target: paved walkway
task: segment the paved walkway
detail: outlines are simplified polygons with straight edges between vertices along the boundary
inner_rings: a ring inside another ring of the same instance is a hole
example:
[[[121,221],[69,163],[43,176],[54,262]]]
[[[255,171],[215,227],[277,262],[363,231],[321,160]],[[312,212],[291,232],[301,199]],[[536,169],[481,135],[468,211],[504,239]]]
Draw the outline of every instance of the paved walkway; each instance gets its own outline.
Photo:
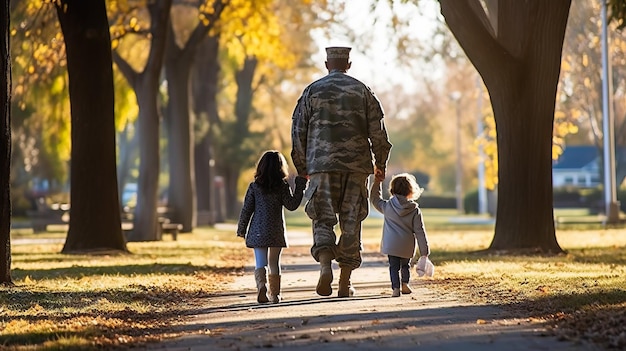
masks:
[[[333,297],[320,297],[314,293],[320,266],[309,256],[310,233],[289,233],[290,247],[284,251],[282,259],[282,293],[284,300],[278,304],[256,304],[252,261],[246,269],[246,273],[224,288],[224,292],[208,301],[205,309],[182,327],[188,330],[203,331],[203,335],[186,336],[147,346],[139,349],[176,351],[191,350],[244,350],[262,348],[278,348],[286,350],[341,350],[360,349],[383,350],[391,349],[432,350],[553,350],[598,350],[591,345],[570,343],[547,336],[541,325],[518,319],[496,306],[468,304],[458,297],[449,294],[439,295],[417,278],[412,280],[413,294],[392,298],[385,256],[373,252],[364,252],[364,265],[353,273],[352,279],[358,294],[351,298],[337,298],[336,292],[339,269],[334,265]]]

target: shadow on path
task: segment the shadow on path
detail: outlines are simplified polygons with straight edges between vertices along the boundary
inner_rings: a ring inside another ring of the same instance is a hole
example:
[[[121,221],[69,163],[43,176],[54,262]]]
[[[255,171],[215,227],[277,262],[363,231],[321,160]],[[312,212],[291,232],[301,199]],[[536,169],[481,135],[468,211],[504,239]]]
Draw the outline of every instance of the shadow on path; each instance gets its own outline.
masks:
[[[358,349],[385,350],[390,349],[423,350],[508,350],[549,350],[554,351],[577,350],[598,350],[594,345],[565,342],[548,336],[542,324],[514,315],[498,306],[467,304],[461,297],[450,294],[438,294],[417,278],[412,280],[413,293],[392,299],[386,257],[374,252],[365,252],[363,266],[353,272],[352,279],[358,295],[348,298],[336,298],[338,267],[334,264],[333,296],[323,297],[314,294],[319,274],[319,265],[300,247],[284,250],[282,262],[282,302],[278,304],[257,304],[252,265],[246,268],[244,274],[226,287],[224,292],[210,297],[205,307],[200,307],[186,323],[172,328],[186,336],[147,345],[138,349],[175,351],[192,350],[243,350],[273,347],[288,350],[321,350],[328,351]]]

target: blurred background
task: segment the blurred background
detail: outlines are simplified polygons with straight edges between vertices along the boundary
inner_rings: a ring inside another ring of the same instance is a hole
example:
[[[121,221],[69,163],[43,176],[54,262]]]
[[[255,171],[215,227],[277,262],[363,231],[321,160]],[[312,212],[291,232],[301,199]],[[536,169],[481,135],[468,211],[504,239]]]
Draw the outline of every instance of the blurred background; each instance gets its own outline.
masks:
[[[289,159],[291,114],[299,96],[307,84],[325,75],[325,46],[351,46],[352,69],[347,72],[370,86],[382,102],[392,149],[387,174],[410,172],[426,190],[419,202],[423,208],[455,209],[458,214],[477,213],[488,217],[494,215],[497,186],[495,127],[487,93],[477,73],[445,25],[436,0],[402,1],[346,0],[233,0],[215,20],[214,2],[174,0],[170,13],[171,29],[165,56],[165,66],[188,65],[189,78],[174,82],[164,66],[161,75],[158,95],[159,111],[159,202],[166,207],[171,198],[171,176],[177,172],[193,172],[199,226],[237,218],[246,185],[252,180],[255,163],[265,149],[277,149]],[[45,1],[24,0],[12,2],[13,116],[12,200],[14,217],[22,217],[39,208],[69,204],[70,131],[70,109],[64,45],[55,10]],[[564,45],[562,68],[556,105],[553,154],[554,203],[556,208],[587,208],[590,212],[602,210],[601,45],[600,1],[573,0]],[[114,58],[118,186],[122,208],[131,211],[136,204],[139,172],[139,107],[137,90],[123,70],[141,72],[149,58],[151,39],[149,31],[151,21],[146,1],[120,0],[107,2]],[[622,185],[626,172],[626,79],[626,36],[612,29],[609,44],[613,76],[616,142],[616,174],[619,201],[626,206],[626,192]],[[179,155],[173,146],[179,136],[170,129],[172,121],[182,119],[191,123],[193,152],[192,167],[171,167]],[[188,86],[187,109],[172,109],[173,92],[179,91]],[[206,35],[187,51],[197,27],[215,21]]]

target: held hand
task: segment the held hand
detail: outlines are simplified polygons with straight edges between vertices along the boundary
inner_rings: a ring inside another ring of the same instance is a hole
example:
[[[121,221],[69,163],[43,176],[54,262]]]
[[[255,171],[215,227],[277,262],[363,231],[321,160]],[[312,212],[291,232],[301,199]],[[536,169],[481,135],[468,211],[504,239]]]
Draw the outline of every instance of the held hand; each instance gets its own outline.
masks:
[[[376,180],[380,182],[384,181],[385,177],[385,171],[376,167],[375,166],[374,175]]]
[[[296,188],[300,189],[304,189],[305,188],[308,181],[306,177],[298,176],[295,179]]]

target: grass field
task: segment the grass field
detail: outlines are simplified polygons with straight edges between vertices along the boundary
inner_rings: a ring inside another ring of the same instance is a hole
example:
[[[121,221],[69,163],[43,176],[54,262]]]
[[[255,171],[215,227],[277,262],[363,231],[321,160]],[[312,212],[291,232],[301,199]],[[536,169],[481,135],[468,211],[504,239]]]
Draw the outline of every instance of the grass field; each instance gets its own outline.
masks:
[[[129,345],[177,335],[173,330],[200,307],[209,304],[209,296],[220,292],[233,276],[243,274],[243,267],[250,262],[251,254],[231,228],[221,229],[202,227],[189,234],[180,235],[179,240],[128,244],[131,254],[85,255],[61,255],[62,242],[43,244],[25,244],[21,239],[40,238],[63,239],[63,231],[34,235],[27,230],[17,231],[11,235],[17,244],[12,246],[14,287],[0,287],[0,347],[18,350],[50,350],[89,349],[97,346],[109,349],[119,345]],[[567,254],[552,256],[492,255],[480,251],[488,247],[493,235],[493,226],[486,217],[474,216],[457,216],[454,211],[424,210],[424,217],[436,272],[435,278],[423,282],[442,294],[456,294],[470,302],[502,305],[513,316],[543,321],[556,334],[567,339],[588,339],[608,348],[624,349],[626,345],[626,229],[605,229],[595,223],[584,226],[586,229],[557,230],[558,241]],[[363,239],[367,250],[377,251],[383,219],[372,215],[363,224]],[[295,230],[310,230],[310,220],[299,210],[287,213],[288,228]]]

